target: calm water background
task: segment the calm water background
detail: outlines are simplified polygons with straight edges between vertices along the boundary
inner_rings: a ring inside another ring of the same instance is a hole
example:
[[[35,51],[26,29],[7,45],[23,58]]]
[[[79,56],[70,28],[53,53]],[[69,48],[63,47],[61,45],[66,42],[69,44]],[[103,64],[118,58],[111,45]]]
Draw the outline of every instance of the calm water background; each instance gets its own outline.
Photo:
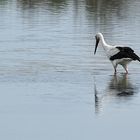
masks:
[[[55,140],[91,140],[96,139],[100,140],[105,139],[112,140],[130,140],[139,138],[140,122],[139,123],[140,113],[140,70],[140,66],[138,62],[131,63],[129,67],[130,74],[127,75],[123,74],[124,70],[120,67],[117,76],[113,76],[113,70],[112,66],[105,56],[102,48],[98,48],[97,55],[93,56],[95,41],[94,36],[99,31],[103,33],[108,43],[113,44],[121,44],[132,47],[140,56],[140,4],[139,0],[73,0],[0,0],[0,81],[0,139],[5,140],[13,139],[16,140],[36,140],[40,139]]]

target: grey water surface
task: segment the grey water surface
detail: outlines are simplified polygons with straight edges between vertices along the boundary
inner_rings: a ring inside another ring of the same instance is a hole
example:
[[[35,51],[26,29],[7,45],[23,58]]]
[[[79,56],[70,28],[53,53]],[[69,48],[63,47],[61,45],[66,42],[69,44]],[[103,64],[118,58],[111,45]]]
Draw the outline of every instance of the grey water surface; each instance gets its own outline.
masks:
[[[139,139],[140,121],[140,62],[134,62],[129,65],[129,75],[125,74],[123,69],[119,66],[117,75],[113,75],[113,69],[111,64],[105,55],[103,49],[99,47],[96,55],[93,54],[94,50],[95,40],[94,36],[98,32],[102,32],[108,44],[119,44],[132,47],[139,56],[140,54],[140,1],[138,0],[57,0],[0,0],[0,92],[0,140],[7,140],[62,140],[126,140]]]

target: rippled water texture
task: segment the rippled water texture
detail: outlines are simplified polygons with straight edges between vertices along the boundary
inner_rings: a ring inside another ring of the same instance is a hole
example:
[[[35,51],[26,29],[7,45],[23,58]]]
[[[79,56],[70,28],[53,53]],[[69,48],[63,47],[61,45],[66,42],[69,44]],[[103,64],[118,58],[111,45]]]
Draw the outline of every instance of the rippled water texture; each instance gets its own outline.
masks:
[[[113,69],[111,64],[106,57],[102,48],[98,46],[97,55],[93,54],[94,50],[95,40],[94,36],[98,32],[102,32],[108,44],[119,44],[132,47],[139,56],[140,54],[140,2],[137,0],[118,1],[112,0],[0,0],[0,88],[1,92],[0,97],[0,139],[5,140],[13,139],[16,140],[37,140],[41,139],[54,140],[90,140],[96,139],[100,140],[105,139],[112,140],[130,140],[139,138],[140,122],[139,124],[140,112],[140,94],[139,90],[140,80],[140,66],[139,62],[134,62],[129,65],[129,75],[124,74],[123,69],[119,66],[117,76],[113,75]]]

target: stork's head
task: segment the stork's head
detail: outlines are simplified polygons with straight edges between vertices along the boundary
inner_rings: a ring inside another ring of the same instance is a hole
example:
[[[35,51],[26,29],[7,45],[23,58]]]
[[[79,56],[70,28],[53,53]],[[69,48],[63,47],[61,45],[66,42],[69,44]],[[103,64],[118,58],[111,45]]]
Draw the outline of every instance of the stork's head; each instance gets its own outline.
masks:
[[[94,54],[95,54],[98,46],[99,42],[103,36],[101,33],[97,33],[95,37],[96,41]]]

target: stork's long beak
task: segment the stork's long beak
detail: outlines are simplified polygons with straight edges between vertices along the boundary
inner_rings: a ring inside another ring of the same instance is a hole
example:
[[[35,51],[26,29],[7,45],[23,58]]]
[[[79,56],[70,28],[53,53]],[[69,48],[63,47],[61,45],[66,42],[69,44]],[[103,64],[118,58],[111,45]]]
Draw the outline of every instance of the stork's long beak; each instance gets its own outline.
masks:
[[[95,47],[94,54],[96,54],[96,52],[100,39],[98,37],[94,37],[96,38],[96,42]]]

